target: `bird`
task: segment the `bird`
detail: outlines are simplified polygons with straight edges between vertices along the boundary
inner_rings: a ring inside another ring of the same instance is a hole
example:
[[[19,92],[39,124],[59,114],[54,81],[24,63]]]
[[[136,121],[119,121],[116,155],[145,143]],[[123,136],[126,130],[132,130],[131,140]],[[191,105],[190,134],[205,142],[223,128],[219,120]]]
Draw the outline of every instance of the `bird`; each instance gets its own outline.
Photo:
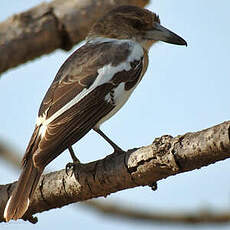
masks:
[[[128,99],[142,79],[148,67],[148,52],[151,46],[157,42],[161,41],[177,45],[188,45],[184,39],[160,24],[160,20],[158,15],[150,10],[131,5],[125,5],[114,8],[96,21],[89,31],[84,45],[77,49],[62,65],[56,75],[41,104],[38,115],[34,131],[25,152],[22,162],[22,171],[15,187],[6,205],[4,212],[4,217],[6,222],[12,219],[16,220],[22,218],[28,208],[43,171],[46,166],[66,149],[68,148],[74,161],[78,160],[74,154],[72,146],[92,129],[100,135],[113,147],[114,152],[123,150],[103,133],[100,128],[101,124],[118,112]]]

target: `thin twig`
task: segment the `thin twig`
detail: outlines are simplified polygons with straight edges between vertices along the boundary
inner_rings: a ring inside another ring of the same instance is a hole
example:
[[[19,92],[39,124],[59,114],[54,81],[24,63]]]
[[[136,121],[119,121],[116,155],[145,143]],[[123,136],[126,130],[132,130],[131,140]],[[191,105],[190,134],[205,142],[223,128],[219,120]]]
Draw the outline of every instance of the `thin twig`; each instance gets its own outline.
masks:
[[[177,224],[193,224],[191,225],[198,224],[226,224],[230,222],[230,211],[215,212],[201,208],[197,210],[193,211],[181,212],[173,210],[173,212],[151,211],[146,212],[146,211],[138,209],[128,208],[127,204],[122,206],[114,203],[109,202],[100,202],[91,200],[83,203],[82,204],[86,207],[102,213],[102,214],[107,216],[116,217],[129,220],[142,221],[146,221],[154,223],[163,223],[168,224],[172,223]]]

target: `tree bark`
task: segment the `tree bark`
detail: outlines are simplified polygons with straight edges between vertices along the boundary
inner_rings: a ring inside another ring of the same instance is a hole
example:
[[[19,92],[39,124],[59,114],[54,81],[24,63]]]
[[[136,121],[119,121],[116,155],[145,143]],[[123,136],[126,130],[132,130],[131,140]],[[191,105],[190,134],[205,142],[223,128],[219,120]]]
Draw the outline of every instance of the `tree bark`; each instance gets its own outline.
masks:
[[[216,162],[230,157],[230,120],[223,123],[201,131],[192,133],[187,133],[183,135],[174,137],[167,135],[155,139],[151,145],[135,149],[122,153],[114,153],[100,160],[86,164],[78,164],[73,171],[66,174],[65,170],[50,173],[42,177],[40,183],[35,192],[34,197],[23,219],[28,219],[32,222],[36,222],[32,217],[33,214],[45,211],[72,203],[82,201],[101,196],[105,197],[111,193],[125,189],[140,186],[154,186],[157,181],[170,176],[200,168]],[[3,212],[7,201],[15,185],[15,183],[0,186],[0,221],[4,221],[3,216]]]
[[[114,7],[120,5],[128,4],[143,7],[150,1],[148,0],[115,0],[111,1],[105,0],[83,0],[79,1],[73,0],[55,0],[49,3],[43,3],[25,12],[12,16],[0,24],[0,54],[0,73],[45,54],[50,53],[59,48],[66,50],[70,50],[73,46],[83,40],[87,34],[90,27],[96,20]]]

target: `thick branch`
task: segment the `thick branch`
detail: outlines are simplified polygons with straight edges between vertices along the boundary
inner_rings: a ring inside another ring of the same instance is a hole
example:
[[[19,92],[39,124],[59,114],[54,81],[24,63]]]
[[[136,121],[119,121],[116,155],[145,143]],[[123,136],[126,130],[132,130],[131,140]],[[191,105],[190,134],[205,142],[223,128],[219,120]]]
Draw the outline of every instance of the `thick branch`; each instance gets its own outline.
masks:
[[[104,196],[105,197],[111,193],[125,189],[139,186],[152,185],[157,181],[170,176],[202,167],[230,157],[230,143],[229,139],[230,127],[230,121],[218,125],[202,131],[193,133],[188,133],[174,138],[167,135],[155,139],[151,145],[134,150],[129,150],[128,152],[120,154],[112,154],[101,160],[77,166],[72,175],[67,175],[64,170],[47,174],[43,176],[35,193],[34,198],[27,212],[24,217],[29,218],[33,214],[59,207],[75,202],[87,200],[96,197]],[[3,210],[15,183],[11,184],[0,186],[0,221],[3,221]]]
[[[66,50],[70,50],[73,46],[83,40],[87,34],[90,27],[95,21],[109,10],[116,6],[123,4],[130,4],[144,7],[150,0],[115,0],[111,1],[105,0],[83,0],[79,1],[67,0],[55,0],[49,3],[43,3],[25,12],[13,16],[0,24],[0,53],[4,55],[0,55],[0,74],[8,69],[38,57],[44,54],[50,53],[59,48]]]
[[[123,219],[139,221],[146,221],[154,223],[158,222],[163,223],[189,224],[195,224],[226,223],[230,223],[230,211],[225,211],[216,213],[212,211],[211,212],[205,209],[183,212],[179,211],[168,212],[164,211],[163,212],[155,211],[147,212],[138,208],[137,209],[133,209],[128,208],[128,205],[114,204],[116,203],[89,200],[88,202],[82,202],[81,205],[87,207],[103,214],[103,215],[122,218]],[[13,165],[18,168],[20,164],[19,154],[15,151],[10,148],[7,144],[0,141],[0,156],[7,161]]]

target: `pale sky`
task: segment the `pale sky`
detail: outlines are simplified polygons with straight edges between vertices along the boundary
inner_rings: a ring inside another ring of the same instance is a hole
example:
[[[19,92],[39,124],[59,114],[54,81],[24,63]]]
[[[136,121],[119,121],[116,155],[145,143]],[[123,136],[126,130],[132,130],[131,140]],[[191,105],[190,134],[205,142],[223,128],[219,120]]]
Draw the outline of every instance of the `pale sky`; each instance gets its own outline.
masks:
[[[122,110],[102,126],[102,130],[122,148],[127,149],[150,144],[155,138],[164,134],[177,135],[187,132],[197,131],[217,124],[229,119],[230,109],[229,95],[230,77],[229,63],[230,43],[229,17],[230,2],[209,0],[198,1],[168,0],[153,0],[147,8],[159,14],[163,25],[184,38],[188,43],[188,47],[183,47],[162,43],[155,45],[150,52],[150,61],[148,71],[141,83]],[[229,159],[198,170],[168,178],[158,183],[158,189],[155,193],[148,187],[141,187],[119,192],[111,195],[102,201],[126,204],[134,209],[169,211],[180,211],[206,209],[215,211],[229,208],[230,200],[230,184],[227,176],[230,170]],[[58,51],[22,65],[3,74],[0,80],[1,111],[0,116],[0,138],[6,141],[19,150],[22,156],[33,131],[39,106],[45,93],[64,60],[79,46],[75,46],[70,52]],[[64,208],[54,210],[37,215],[39,220],[38,224],[34,225],[20,221],[1,224],[1,229],[10,230],[22,229],[26,230],[32,228],[37,230],[46,229],[50,224],[55,225],[55,229],[103,229],[125,230],[169,229],[168,225],[163,225],[123,220],[115,218],[107,218],[100,214],[87,210],[79,205],[75,207],[70,205]],[[88,162],[104,157],[112,152],[111,147],[96,134],[92,131],[77,143],[74,148],[82,162]],[[38,4],[41,0],[13,0],[9,1],[1,0],[0,22],[15,13],[20,12]],[[0,184],[9,183],[17,179],[20,173],[4,161],[0,159]],[[64,168],[70,160],[69,154],[65,152],[47,167],[50,171]],[[197,229],[229,229],[230,224],[221,226],[202,226]],[[173,225],[170,229],[193,229],[192,226]]]

